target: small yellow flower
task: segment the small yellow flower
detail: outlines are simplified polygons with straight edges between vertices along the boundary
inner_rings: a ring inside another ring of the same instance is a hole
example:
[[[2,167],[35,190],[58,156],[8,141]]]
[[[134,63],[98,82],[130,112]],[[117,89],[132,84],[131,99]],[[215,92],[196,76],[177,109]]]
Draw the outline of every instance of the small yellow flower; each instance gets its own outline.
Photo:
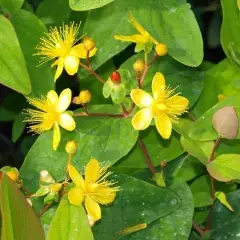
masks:
[[[49,32],[45,36],[41,38],[39,43],[36,48],[39,51],[35,54],[42,56],[40,63],[44,63],[51,60],[56,59],[52,66],[57,66],[57,70],[55,74],[54,81],[58,79],[62,72],[64,67],[69,75],[73,75],[78,72],[79,63],[81,58],[87,58],[88,52],[85,48],[83,43],[78,43],[80,44],[75,45],[80,39],[78,35],[80,25],[72,23],[71,22],[70,26],[64,25],[58,29],[57,27],[51,28]],[[97,49],[95,46],[89,53],[89,57],[93,57],[96,53]]]
[[[72,180],[76,186],[69,191],[68,196],[69,202],[74,205],[81,205],[83,201],[87,212],[90,218],[97,222],[101,217],[101,209],[99,204],[104,204],[106,205],[111,203],[115,200],[116,193],[120,188],[111,186],[115,183],[105,180],[111,173],[107,171],[108,165],[100,166],[98,161],[95,159],[91,159],[87,165],[85,169],[85,179],[83,179],[82,175],[78,172],[74,166],[70,165],[68,166],[69,174]]]
[[[165,85],[165,79],[163,75],[159,72],[157,72],[154,77],[152,83],[152,87],[153,97],[148,93],[141,89],[133,89],[131,92],[131,97],[133,101],[136,105],[142,109],[136,113],[132,120],[132,124],[135,130],[143,130],[147,128],[150,124],[153,118],[155,119],[155,124],[159,133],[164,139],[168,139],[170,137],[172,130],[172,122],[177,122],[178,116],[185,112],[189,104],[189,100],[177,94],[174,95],[174,89],[171,89]]]
[[[133,16],[130,12],[129,17],[128,15],[129,21],[132,25],[140,34],[136,34],[129,36],[118,35],[114,36],[115,39],[123,41],[132,42],[139,44],[146,44],[150,42],[151,43],[158,44],[157,40],[154,39],[137,21]]]
[[[76,126],[75,122],[70,113],[66,111],[69,106],[71,102],[72,93],[70,89],[66,89],[61,92],[59,98],[56,92],[52,90],[48,92],[47,97],[37,98],[27,98],[30,104],[34,106],[40,110],[27,109],[27,113],[31,116],[26,121],[31,124],[30,128],[30,132],[37,133],[35,134],[40,134],[45,131],[47,131],[53,128],[53,149],[56,150],[60,142],[61,138],[60,130],[59,125],[65,129],[69,131],[73,131]]]

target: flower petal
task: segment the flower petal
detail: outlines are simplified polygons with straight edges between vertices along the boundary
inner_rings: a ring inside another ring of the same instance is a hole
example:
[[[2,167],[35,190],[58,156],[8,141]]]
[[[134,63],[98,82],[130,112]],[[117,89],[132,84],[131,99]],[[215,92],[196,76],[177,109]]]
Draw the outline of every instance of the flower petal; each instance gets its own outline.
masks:
[[[150,124],[153,117],[152,110],[151,108],[144,108],[136,113],[132,119],[132,124],[135,130],[143,130],[147,128]]]
[[[154,98],[154,99],[158,99],[159,98],[164,97],[165,93],[165,78],[162,73],[158,72],[157,72],[154,77],[152,83],[152,90]]]
[[[151,95],[143,90],[139,89],[133,89],[130,94],[133,101],[137,106],[142,107],[148,107],[152,105],[154,100]]]
[[[82,204],[84,196],[84,193],[81,188],[77,187],[75,187],[71,189],[70,190],[68,193],[68,197],[70,204],[80,206]]]
[[[76,127],[76,124],[73,118],[69,113],[65,112],[60,114],[59,120],[58,122],[60,126],[69,131],[73,131]]]
[[[59,112],[64,112],[69,106],[71,102],[72,97],[72,93],[70,89],[68,88],[64,90],[63,90],[60,95],[59,98],[57,105],[57,109],[55,109]]]
[[[67,56],[66,58],[65,56],[64,63],[64,67],[68,74],[72,76],[73,75],[77,73],[79,66],[80,61],[78,57],[74,56]]]
[[[189,102],[187,98],[180,96],[175,95],[167,99],[166,100],[166,105],[169,110],[169,112],[171,112],[177,115],[179,115],[183,113],[188,107]]]
[[[59,78],[62,73],[64,65],[64,59],[63,58],[59,58],[52,66],[57,65],[57,69],[54,77],[54,81],[55,81]]]
[[[49,104],[54,105],[56,104],[58,100],[58,96],[56,92],[57,91],[52,90],[48,92],[47,96],[47,100]]]
[[[70,54],[79,58],[86,58],[87,56],[87,50],[85,48],[83,43],[79,43],[81,44],[78,44],[71,48]]]
[[[59,144],[61,140],[61,136],[58,123],[56,123],[54,124],[53,135],[53,149],[56,151]]]
[[[97,48],[96,47],[89,52],[89,57],[91,57],[95,55],[97,51]]]
[[[94,183],[99,179],[100,175],[100,169],[99,162],[95,159],[91,159],[87,165],[85,169],[85,179],[86,183]]]
[[[116,35],[113,37],[117,40],[119,40],[127,42],[132,42],[136,43],[145,44],[148,42],[148,38],[143,36],[140,34],[136,34],[129,36],[120,35]]]
[[[170,118],[166,115],[168,114],[162,113],[161,114],[157,114],[159,115],[155,117],[155,123],[158,131],[161,136],[165,139],[169,139],[170,135],[171,137],[172,128],[172,124]]]
[[[82,176],[73,165],[69,164],[71,165],[68,165],[68,169],[69,175],[70,177],[77,187],[81,188],[84,192],[85,190],[85,185],[84,180]]]
[[[86,197],[85,202],[85,207],[87,211],[87,212],[91,217],[94,221],[96,221],[100,219],[101,219],[101,209],[98,203],[91,198],[90,197]]]

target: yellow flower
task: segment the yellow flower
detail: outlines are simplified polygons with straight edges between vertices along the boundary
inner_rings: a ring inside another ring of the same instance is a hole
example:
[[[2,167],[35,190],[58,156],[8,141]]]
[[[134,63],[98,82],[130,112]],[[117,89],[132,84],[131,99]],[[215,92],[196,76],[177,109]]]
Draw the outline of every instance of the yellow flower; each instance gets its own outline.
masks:
[[[61,92],[59,98],[57,94],[54,90],[49,91],[46,97],[38,98],[27,98],[30,104],[34,106],[40,110],[27,109],[27,113],[31,116],[26,121],[31,124],[30,128],[30,132],[39,134],[45,131],[47,131],[53,128],[53,149],[56,150],[60,142],[61,138],[60,130],[59,125],[65,129],[69,131],[73,131],[76,126],[75,122],[70,113],[66,111],[69,106],[71,102],[72,93],[70,89],[66,89]]]
[[[155,119],[155,124],[159,133],[164,139],[168,139],[170,137],[172,130],[172,122],[177,122],[178,116],[185,112],[187,108],[189,103],[188,99],[183,97],[178,94],[173,94],[175,89],[171,89],[165,85],[165,79],[163,75],[159,72],[157,72],[154,77],[152,83],[152,87],[153,97],[148,93],[141,89],[133,89],[131,92],[131,97],[133,101],[136,105],[142,109],[136,113],[132,120],[132,124],[135,130],[143,130],[147,128],[150,124],[153,118]]]
[[[157,40],[156,40],[141,26],[133,16],[131,13],[130,12],[129,17],[128,15],[129,21],[132,25],[140,34],[135,34],[130,36],[126,36],[118,35],[114,36],[115,39],[123,41],[132,42],[139,44],[146,44],[150,42],[151,43],[158,44]]]
[[[50,29],[49,33],[46,34],[46,36],[41,38],[39,43],[36,48],[39,51],[35,54],[42,56],[40,63],[44,63],[51,60],[56,59],[56,60],[52,65],[52,67],[57,65],[57,70],[55,74],[54,81],[58,79],[62,72],[64,67],[69,75],[74,75],[78,70],[80,58],[87,58],[88,52],[82,43],[75,45],[80,39],[78,35],[80,24],[78,25],[71,22],[70,26],[64,25],[58,29],[57,27],[51,28]],[[89,57],[93,57],[96,53],[97,49],[95,46],[89,53]]]
[[[108,165],[100,166],[98,161],[95,159],[91,159],[87,165],[85,169],[85,179],[83,179],[82,175],[78,173],[75,167],[71,165],[68,166],[69,174],[72,180],[76,186],[69,191],[68,196],[69,202],[74,205],[81,205],[83,201],[87,212],[90,218],[97,222],[101,217],[101,209],[99,204],[103,204],[106,205],[111,203],[115,200],[116,193],[120,188],[111,186],[115,183],[105,180],[111,173],[107,171]]]

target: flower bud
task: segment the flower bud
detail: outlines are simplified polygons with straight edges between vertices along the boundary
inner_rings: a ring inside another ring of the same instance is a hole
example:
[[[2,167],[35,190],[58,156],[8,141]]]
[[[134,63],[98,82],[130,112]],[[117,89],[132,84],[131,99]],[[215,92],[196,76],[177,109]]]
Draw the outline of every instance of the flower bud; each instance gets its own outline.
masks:
[[[218,97],[218,101],[221,101],[225,99],[227,97],[225,95],[221,94],[219,94]]]
[[[111,73],[110,77],[112,82],[116,84],[120,83],[121,81],[121,76],[119,72],[117,71],[115,71]]]
[[[83,90],[85,91],[81,91],[79,95],[79,98],[80,104],[85,104],[89,102],[90,102],[91,98],[91,94],[89,90]]]
[[[162,173],[155,173],[153,177],[153,179],[158,186],[162,187],[166,187],[166,184]]]
[[[145,66],[145,65],[142,59],[138,59],[133,65],[133,69],[137,72],[142,72],[144,70]]]
[[[214,128],[222,138],[229,139],[234,139],[237,137],[238,133],[239,126],[239,122],[237,114],[233,106],[228,106],[220,109],[213,115],[212,122]]]
[[[77,104],[81,104],[79,97],[80,96],[77,96],[73,98],[72,103]]]
[[[69,141],[68,141],[65,146],[65,150],[67,153],[72,155],[76,153],[78,148],[77,142],[73,140]]]
[[[49,188],[50,188],[50,192],[54,194],[59,192],[61,190],[62,186],[62,184],[60,183],[53,183],[55,184],[51,184]]]
[[[83,39],[83,44],[86,50],[89,51],[93,50],[95,47],[95,43],[93,39],[87,36],[86,35]]]
[[[13,182],[17,182],[19,177],[19,173],[17,168],[12,167],[8,166],[4,166],[6,167],[1,168],[1,173],[5,173]]]
[[[166,45],[162,43],[158,43],[155,48],[155,51],[158,56],[163,56],[167,54],[168,53],[168,49]]]

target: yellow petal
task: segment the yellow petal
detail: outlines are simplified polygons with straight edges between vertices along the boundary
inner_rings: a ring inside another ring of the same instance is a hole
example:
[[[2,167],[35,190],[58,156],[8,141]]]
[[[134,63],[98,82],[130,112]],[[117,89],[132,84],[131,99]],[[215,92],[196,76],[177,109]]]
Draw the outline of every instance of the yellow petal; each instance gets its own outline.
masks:
[[[173,114],[179,115],[183,113],[188,107],[189,102],[187,98],[180,96],[175,95],[173,96],[168,98],[165,103],[169,111],[170,112],[175,113]]]
[[[60,95],[59,98],[56,109],[58,113],[59,112],[64,112],[69,106],[71,102],[72,97],[72,93],[70,89],[68,88],[64,90],[63,90]]]
[[[152,83],[152,90],[154,98],[154,99],[158,99],[159,98],[164,97],[165,93],[165,78],[162,73],[158,72],[157,72],[154,77]]]
[[[146,32],[146,31],[142,26],[134,17],[130,12],[128,16],[129,21],[132,25],[140,34],[144,35]]]
[[[68,197],[70,204],[80,206],[82,204],[84,196],[84,193],[81,188],[77,187],[75,187],[71,189],[70,190],[68,193]]]
[[[87,57],[87,50],[85,48],[83,43],[79,43],[81,44],[78,44],[75,46],[71,48],[70,55],[75,56],[82,59],[86,59]],[[96,47],[89,52],[89,57],[91,57],[95,55],[97,51],[97,48]]]
[[[61,136],[58,123],[56,123],[54,124],[53,135],[53,149],[56,151],[59,144],[61,140]]]
[[[132,124],[135,130],[143,130],[147,128],[150,124],[153,117],[152,111],[151,108],[144,108],[136,113],[132,119]]]
[[[153,99],[151,95],[143,90],[139,89],[133,89],[130,94],[133,101],[137,106],[142,107],[148,107],[152,105],[154,100]]]
[[[78,57],[74,56],[68,56],[64,58],[64,67],[68,74],[72,76],[73,75],[77,73],[80,61]]]
[[[132,42],[136,43],[145,44],[148,42],[148,38],[145,37],[139,34],[135,34],[130,36],[118,35],[116,35],[113,37],[117,40],[119,40],[127,42]]]
[[[89,52],[89,57],[91,57],[95,55],[97,51],[97,48],[96,47]]]
[[[52,66],[56,65],[57,63],[57,69],[54,77],[54,81],[55,81],[59,78],[62,73],[64,65],[64,59],[63,58],[59,58]]]
[[[84,192],[85,190],[85,185],[84,180],[82,176],[73,165],[68,165],[69,177],[70,175],[70,177],[77,187],[81,188]]]
[[[94,221],[96,221],[100,219],[101,219],[101,209],[98,203],[91,198],[90,197],[86,197],[85,202],[85,207],[87,211],[87,212],[91,217]]]
[[[158,131],[161,136],[165,139],[169,139],[170,135],[171,137],[172,128],[172,124],[170,118],[164,113],[163,113],[159,114],[159,115],[155,117],[155,123]]]
[[[99,162],[95,159],[91,159],[87,165],[85,169],[85,181],[88,183],[95,183],[98,179],[100,175],[100,169]]]
[[[58,100],[58,96],[56,92],[57,91],[52,90],[48,92],[47,97],[48,103],[52,105],[56,104]]]
[[[58,123],[59,123],[60,126],[69,131],[73,131],[75,129],[76,125],[76,124],[73,118],[69,113],[65,112],[63,113],[61,113],[59,119]]]

